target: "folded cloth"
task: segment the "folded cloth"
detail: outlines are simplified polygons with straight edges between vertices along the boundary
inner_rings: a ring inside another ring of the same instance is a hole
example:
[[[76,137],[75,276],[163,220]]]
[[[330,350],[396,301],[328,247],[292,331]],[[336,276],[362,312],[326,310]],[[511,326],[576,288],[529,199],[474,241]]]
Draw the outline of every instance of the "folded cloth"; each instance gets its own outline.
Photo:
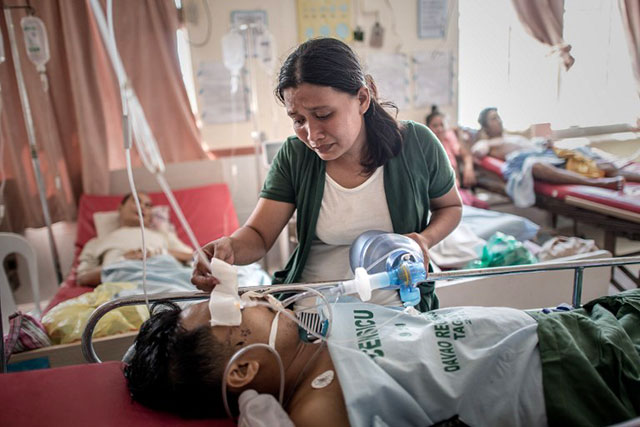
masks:
[[[583,239],[576,237],[557,236],[549,240],[542,245],[541,249],[537,254],[539,261],[543,261],[584,253],[586,253],[598,250],[598,248],[595,244],[594,240],[588,239]]]
[[[560,158],[550,149],[532,149],[530,150],[518,150],[508,155],[505,162],[502,167],[502,174],[507,181],[506,190],[507,194],[512,198],[515,206],[520,207],[529,207],[535,205],[534,179],[532,173],[533,166],[538,163],[545,163],[557,166],[561,166],[565,164],[565,160]]]
[[[429,255],[431,260],[437,265],[442,268],[459,268],[478,258],[483,246],[485,245],[486,241],[475,234],[471,227],[464,223],[460,223],[457,228],[441,241],[429,249]]]

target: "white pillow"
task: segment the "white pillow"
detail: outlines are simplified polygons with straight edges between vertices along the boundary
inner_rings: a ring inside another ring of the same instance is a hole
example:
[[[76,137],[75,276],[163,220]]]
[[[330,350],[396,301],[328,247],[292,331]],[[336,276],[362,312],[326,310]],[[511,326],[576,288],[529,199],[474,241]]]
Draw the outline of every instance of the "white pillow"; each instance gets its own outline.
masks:
[[[105,212],[96,212],[93,214],[93,218],[97,236],[99,238],[103,237],[115,230],[119,227],[119,215],[118,211],[107,211]],[[170,217],[170,207],[167,205],[158,205],[151,208],[152,221],[151,228],[167,233],[175,233],[175,228],[169,219]]]
[[[119,227],[119,215],[118,211],[108,211],[104,212],[94,212],[93,217],[97,237],[101,238],[105,236],[115,230]]]

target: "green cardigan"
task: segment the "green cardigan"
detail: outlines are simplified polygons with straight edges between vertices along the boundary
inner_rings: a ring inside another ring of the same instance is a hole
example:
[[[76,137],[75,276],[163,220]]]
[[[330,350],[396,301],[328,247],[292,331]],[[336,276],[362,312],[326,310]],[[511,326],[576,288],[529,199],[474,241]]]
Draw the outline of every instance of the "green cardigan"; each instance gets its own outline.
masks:
[[[401,152],[384,165],[384,188],[394,232],[401,234],[423,231],[427,226],[430,213],[430,199],[444,196],[455,184],[455,176],[444,149],[433,133],[426,126],[410,121],[402,122],[403,144]],[[259,197],[295,204],[297,211],[297,231],[299,243],[290,258],[284,270],[276,272],[274,276],[274,283],[295,283],[303,272],[313,241],[324,190],[325,178],[325,163],[297,137],[289,137],[276,155]],[[419,306],[422,311],[438,308],[438,303],[433,282],[427,282],[420,285],[422,300]]]

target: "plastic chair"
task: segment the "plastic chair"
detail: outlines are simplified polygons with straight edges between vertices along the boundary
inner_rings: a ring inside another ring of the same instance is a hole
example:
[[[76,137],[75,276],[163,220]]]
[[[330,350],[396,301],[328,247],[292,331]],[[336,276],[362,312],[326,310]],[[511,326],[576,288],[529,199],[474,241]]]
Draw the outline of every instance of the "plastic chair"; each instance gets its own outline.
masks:
[[[31,245],[25,238],[20,235],[13,233],[0,232],[0,263],[4,263],[5,258],[10,254],[15,253],[25,261],[27,266],[28,280],[31,286],[35,305],[35,310],[39,318],[41,314],[40,299],[38,281],[37,260],[35,251]],[[2,329],[6,334],[8,331],[8,317],[16,311],[17,307],[4,268],[0,268],[0,302],[2,321]],[[24,277],[21,277],[21,283],[26,284]]]

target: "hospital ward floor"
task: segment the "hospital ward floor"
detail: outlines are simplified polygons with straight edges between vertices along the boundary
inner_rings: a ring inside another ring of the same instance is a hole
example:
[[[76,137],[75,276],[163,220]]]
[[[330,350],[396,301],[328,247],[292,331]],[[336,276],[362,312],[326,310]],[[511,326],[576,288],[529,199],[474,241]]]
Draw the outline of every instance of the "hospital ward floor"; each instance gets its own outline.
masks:
[[[527,208],[516,208],[507,197],[479,190],[476,195],[489,203],[492,210],[523,216],[533,221],[541,227],[538,233],[537,243],[542,244],[551,237],[558,236],[574,236],[574,227],[573,222],[570,218],[559,216],[557,222],[557,226],[554,230],[551,224],[551,216],[549,212],[535,207]],[[604,248],[604,233],[601,229],[585,224],[579,223],[577,227],[578,232],[577,236],[586,239],[593,239],[599,248]],[[640,241],[635,241],[624,238],[617,238],[616,251],[617,256],[624,256],[640,252]],[[616,268],[614,274],[616,279],[624,288],[629,289],[635,288],[635,284]],[[627,268],[638,278],[640,272],[640,265],[632,265]],[[610,284],[609,293],[614,294],[620,291]]]

